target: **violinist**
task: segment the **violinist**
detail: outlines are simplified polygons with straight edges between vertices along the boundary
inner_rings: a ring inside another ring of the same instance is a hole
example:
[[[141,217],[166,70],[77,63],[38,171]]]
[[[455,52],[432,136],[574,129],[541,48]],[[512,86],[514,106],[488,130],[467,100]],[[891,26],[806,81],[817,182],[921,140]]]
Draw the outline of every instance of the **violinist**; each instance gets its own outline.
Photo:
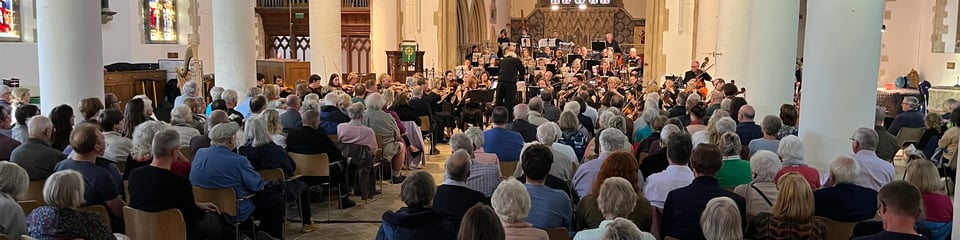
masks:
[[[553,63],[558,69],[561,67],[565,66],[566,64],[564,55],[562,51],[558,50],[559,51],[556,51],[553,57]]]
[[[602,61],[598,74],[599,77],[610,77],[615,76],[613,69],[611,66],[611,62],[606,59]]]
[[[535,60],[528,49],[524,48],[522,51],[521,57],[520,59],[522,63],[522,65],[527,66],[535,66],[536,64]]]
[[[617,77],[611,77],[607,79],[606,86],[606,90],[603,94],[601,98],[601,102],[607,102],[613,96],[619,96],[623,97],[623,94],[619,91],[620,89],[621,83],[621,79]]]
[[[480,78],[479,84],[485,87],[485,88],[489,88],[492,86],[492,82],[491,80],[488,72],[485,71],[481,73]]]
[[[664,109],[670,109],[676,106],[677,95],[678,93],[673,80],[666,80],[664,83],[663,88],[661,88],[660,93],[662,100]]]
[[[581,60],[583,59],[576,59],[572,61],[570,72],[576,74],[583,74],[586,69],[582,69],[581,64]]]

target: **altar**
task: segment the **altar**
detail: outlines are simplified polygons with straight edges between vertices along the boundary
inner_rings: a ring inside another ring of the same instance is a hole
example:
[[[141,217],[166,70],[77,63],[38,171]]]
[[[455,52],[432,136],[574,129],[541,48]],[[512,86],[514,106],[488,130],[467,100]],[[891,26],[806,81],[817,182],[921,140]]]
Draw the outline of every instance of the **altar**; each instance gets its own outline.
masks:
[[[941,113],[945,113],[945,109],[943,105],[944,102],[949,99],[955,99],[960,100],[960,87],[948,86],[935,86],[929,89],[929,94],[928,111],[932,112]]]

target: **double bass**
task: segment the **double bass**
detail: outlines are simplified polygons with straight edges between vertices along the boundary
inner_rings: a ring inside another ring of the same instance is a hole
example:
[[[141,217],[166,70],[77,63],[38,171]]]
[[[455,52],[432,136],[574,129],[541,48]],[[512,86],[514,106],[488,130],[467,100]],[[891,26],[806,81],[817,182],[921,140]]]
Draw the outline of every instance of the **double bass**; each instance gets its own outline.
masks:
[[[710,57],[705,57],[704,62],[700,65],[698,69],[701,72],[692,79],[693,83],[687,83],[686,87],[683,91],[689,94],[694,92],[698,93],[701,97],[701,99],[705,99],[707,95],[708,91],[703,80],[701,78],[702,75],[714,65],[707,66],[710,60]]]

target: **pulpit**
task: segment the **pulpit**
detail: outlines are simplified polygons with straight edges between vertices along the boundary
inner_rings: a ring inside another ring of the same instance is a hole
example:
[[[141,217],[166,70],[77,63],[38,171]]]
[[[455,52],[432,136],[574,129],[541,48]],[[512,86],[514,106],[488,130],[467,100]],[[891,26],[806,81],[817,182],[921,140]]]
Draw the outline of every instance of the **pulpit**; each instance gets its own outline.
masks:
[[[394,81],[398,82],[405,83],[406,77],[412,76],[416,73],[420,73],[424,72],[423,63],[423,57],[425,53],[424,51],[415,51],[415,60],[412,62],[403,61],[404,57],[404,51],[386,51],[388,64],[388,74],[390,74]]]

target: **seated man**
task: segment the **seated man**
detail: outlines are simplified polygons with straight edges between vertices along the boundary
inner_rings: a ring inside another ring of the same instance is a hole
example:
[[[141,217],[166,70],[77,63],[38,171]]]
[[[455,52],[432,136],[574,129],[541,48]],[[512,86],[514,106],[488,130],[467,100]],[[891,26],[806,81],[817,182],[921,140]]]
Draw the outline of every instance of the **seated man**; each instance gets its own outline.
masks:
[[[866,128],[859,128],[854,133],[852,138],[853,140],[852,149],[854,153],[853,157],[859,163],[861,171],[857,176],[856,185],[872,189],[876,191],[885,184],[894,180],[895,176],[895,169],[892,163],[879,158],[875,150],[876,150],[879,139],[877,132],[872,129]]]
[[[529,193],[531,200],[531,208],[526,221],[530,223],[535,227],[542,229],[560,228],[575,229],[573,223],[573,210],[570,203],[570,199],[567,194],[560,190],[554,189],[544,185],[544,181],[548,174],[553,161],[553,154],[549,148],[541,144],[534,144],[526,149],[522,155],[522,167],[526,175],[526,182],[524,185]]]
[[[924,128],[924,113],[917,109],[920,105],[919,101],[916,97],[908,96],[909,97],[904,97],[900,105],[903,112],[898,115],[887,129],[891,134],[896,135],[898,134],[901,128]]]
[[[198,150],[193,160],[189,180],[194,186],[207,189],[233,188],[238,199],[245,199],[238,202],[238,216],[231,216],[236,223],[242,223],[241,226],[252,224],[250,216],[255,216],[260,220],[260,224],[257,228],[276,238],[281,238],[283,234],[283,225],[282,197],[273,190],[265,191],[266,183],[260,175],[254,169],[249,160],[245,157],[234,152],[238,145],[235,136],[240,129],[239,125],[233,122],[217,124],[210,130],[208,135],[211,140],[211,147]],[[252,200],[248,198],[253,195]]]
[[[65,159],[56,164],[55,171],[70,170],[74,170],[81,173],[84,177],[84,198],[85,202],[83,206],[102,205],[108,210],[114,233],[123,230],[123,214],[122,209],[125,204],[121,196],[121,190],[117,187],[123,185],[117,181],[120,179],[112,177],[109,169],[96,165],[97,158],[105,148],[105,141],[103,136],[95,125],[89,124],[82,124],[71,132],[70,139],[70,145],[73,149],[74,157]]]
[[[30,137],[11,152],[10,161],[19,165],[27,171],[31,181],[43,181],[54,172],[56,164],[67,157],[62,152],[53,148],[48,144],[53,132],[53,125],[50,119],[44,116],[36,116],[29,119],[28,124],[28,128]]]
[[[666,169],[661,172],[652,174],[647,178],[647,182],[644,187],[643,196],[649,200],[652,206],[663,209],[668,193],[674,190],[689,185],[694,180],[694,174],[688,166],[692,149],[692,141],[689,135],[679,132],[669,136],[668,141],[666,141],[667,147],[660,152],[665,152],[670,164]],[[678,131],[680,130],[674,125],[667,125],[672,126]],[[649,157],[644,162],[650,160]]]
[[[509,119],[509,113],[506,107],[499,106],[494,108],[491,114],[491,120],[493,124],[492,128],[483,133],[485,141],[492,144],[484,144],[484,152],[497,154],[498,159],[502,162],[510,162],[517,161],[524,143],[523,137],[519,133],[506,129]]]
[[[302,127],[302,122],[301,115],[299,111],[301,106],[301,102],[299,97],[295,95],[288,95],[285,102],[286,110],[280,114],[281,125],[284,130],[293,129],[298,129]]]
[[[9,161],[10,155],[13,149],[19,146],[21,143],[11,137],[4,134],[0,134],[0,161]],[[12,122],[13,116],[9,112],[9,111],[3,108],[0,108],[0,129],[9,129]]]
[[[287,140],[288,144],[286,148],[287,152],[303,154],[318,154],[323,153],[327,154],[330,163],[343,163],[344,158],[341,152],[326,133],[320,127],[320,112],[309,110],[302,115],[303,127],[300,129],[292,129],[287,136]],[[332,182],[340,184],[341,189],[349,189],[344,170],[346,166],[340,164],[330,168],[330,175]],[[354,202],[348,198],[350,192],[342,191],[340,198],[340,209],[349,208],[355,206]],[[318,185],[325,181],[311,177],[301,178],[309,185]]]
[[[501,181],[501,175],[499,167],[497,165],[480,163],[476,158],[473,148],[473,144],[469,137],[463,133],[456,133],[450,137],[450,146],[453,152],[461,150],[465,151],[471,155],[470,174],[466,180],[467,187],[482,193],[487,197],[490,197]]]
[[[466,182],[470,174],[471,162],[469,153],[463,150],[457,150],[448,158],[445,164],[446,174],[443,184],[437,187],[436,195],[433,201],[433,208],[441,212],[445,213],[447,221],[453,224],[455,230],[459,230],[460,223],[463,216],[471,207],[478,203],[489,204],[487,197],[482,193],[467,187]]]
[[[763,134],[761,127],[754,122],[755,114],[754,108],[749,105],[744,105],[739,109],[737,118],[738,122],[736,130],[736,134],[740,137],[740,143],[745,144],[749,144],[752,140],[762,138]]]
[[[851,157],[846,156],[842,156],[835,159],[830,163],[829,171],[829,176],[825,187],[814,192],[815,202],[815,215],[842,222],[855,222],[872,218],[876,215],[877,199],[877,192],[871,189],[861,186],[855,185],[859,174],[862,174],[860,163]]]
[[[729,197],[735,201],[740,212],[742,226],[746,224],[745,199],[734,193],[721,188],[715,176],[723,163],[720,149],[715,144],[698,144],[691,154],[691,164],[696,177],[690,185],[671,191],[665,200],[660,231],[662,236],[680,239],[705,239],[700,224],[701,215],[710,199],[717,197]]]
[[[853,239],[857,240],[906,239],[904,240],[914,239],[918,240],[927,239],[927,235],[920,234],[915,228],[918,216],[921,216],[922,199],[920,191],[914,186],[904,181],[896,181],[884,185],[880,190],[877,197],[880,204],[878,213],[883,222],[883,231],[879,233]]]
[[[582,199],[589,193],[596,177],[604,161],[608,155],[616,151],[623,151],[629,143],[629,141],[622,131],[614,128],[607,128],[602,131],[599,136],[600,148],[600,154],[597,159],[592,160],[581,165],[577,170],[572,181],[574,188],[578,197]],[[642,175],[638,168],[637,173],[640,180],[639,186],[644,186]]]
[[[893,162],[893,159],[900,149],[899,143],[897,137],[889,132],[883,125],[886,117],[885,111],[883,107],[878,106],[876,107],[875,124],[874,129],[877,133],[879,138],[876,149],[876,156],[889,162]]]
[[[668,124],[662,128],[659,132],[654,132],[657,134],[652,134],[651,137],[656,137],[661,141],[654,141],[651,145],[655,144],[660,146],[660,150],[655,153],[649,155],[643,159],[637,159],[642,161],[639,166],[640,170],[644,176],[644,178],[648,178],[650,175],[661,172],[669,168],[670,163],[668,160],[668,148],[670,144],[670,138],[673,134],[682,133],[679,127],[672,124]],[[688,161],[690,150],[688,147],[686,157]],[[689,181],[682,185],[680,186],[685,186],[689,184]],[[693,143],[688,142],[686,145],[690,146]],[[690,179],[692,181],[692,173]],[[665,191],[663,197],[665,197]]]
[[[537,131],[536,128],[537,126],[532,124],[527,120],[529,112],[527,105],[522,103],[514,106],[514,119],[512,123],[510,123],[508,129],[515,132],[519,133],[523,138],[523,142],[531,142],[536,140]]]
[[[229,239],[235,236],[224,236],[221,234],[233,234],[232,231],[221,231],[222,227],[216,213],[219,210],[215,204],[207,202],[201,203],[195,201],[190,182],[170,172],[170,167],[177,158],[180,147],[179,135],[175,130],[167,129],[159,132],[154,136],[152,153],[153,159],[152,163],[148,166],[141,167],[133,170],[129,177],[130,207],[139,210],[151,212],[157,212],[172,209],[178,209],[183,216],[187,230],[188,239]]]
[[[349,122],[350,118],[345,114],[337,106],[342,99],[339,94],[331,92],[325,95],[323,105],[319,113],[320,127],[325,133],[330,135],[337,134],[337,125],[344,123]],[[305,121],[303,124],[306,125]]]
[[[40,109],[35,105],[29,105],[23,105],[16,109],[14,114],[16,121],[16,125],[12,129],[12,138],[13,138],[21,143],[26,143],[29,137],[28,123],[29,119],[35,116],[40,115]]]
[[[209,131],[212,127],[229,121],[226,112],[219,110],[213,110],[210,114],[206,122],[205,123],[206,127],[205,131],[206,135],[202,135],[193,137],[190,141],[190,153],[194,154],[200,149],[209,147],[211,141],[209,137],[208,138]],[[184,156],[192,159],[192,155],[190,156]]]
[[[539,97],[534,97],[529,100],[528,106],[529,110],[527,119],[529,123],[539,126],[545,123],[550,121],[543,117],[544,108],[544,104],[543,100]]]
[[[446,221],[443,213],[430,207],[435,195],[435,182],[430,173],[423,171],[417,171],[402,181],[400,197],[406,206],[396,211],[387,211],[382,216],[383,222],[378,231],[376,239],[455,239],[457,234],[450,222]]]

